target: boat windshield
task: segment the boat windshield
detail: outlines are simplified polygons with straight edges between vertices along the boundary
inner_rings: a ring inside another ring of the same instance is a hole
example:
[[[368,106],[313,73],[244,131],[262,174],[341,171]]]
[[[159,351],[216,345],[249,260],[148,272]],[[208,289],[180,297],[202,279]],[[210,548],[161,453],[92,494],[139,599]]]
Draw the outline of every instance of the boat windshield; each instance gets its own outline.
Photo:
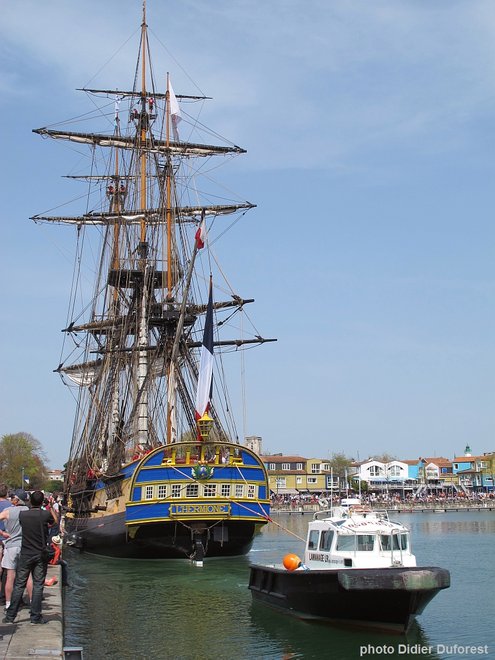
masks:
[[[380,537],[381,546],[383,551],[397,550],[401,549],[406,550],[408,546],[408,536],[405,532],[401,534],[385,535],[382,534]]]
[[[332,530],[324,530],[321,534],[320,541],[320,545],[319,549],[324,551],[328,551],[331,549],[334,533]]]
[[[375,536],[371,534],[343,535],[338,534],[336,551],[373,551]]]

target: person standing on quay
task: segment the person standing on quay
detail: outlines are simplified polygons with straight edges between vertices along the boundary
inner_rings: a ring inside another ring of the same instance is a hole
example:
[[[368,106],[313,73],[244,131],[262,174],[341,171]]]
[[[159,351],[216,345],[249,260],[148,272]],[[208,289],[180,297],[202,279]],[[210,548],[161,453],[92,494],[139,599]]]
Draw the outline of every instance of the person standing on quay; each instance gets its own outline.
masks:
[[[28,510],[27,502],[30,496],[23,490],[18,490],[11,496],[12,506],[7,508],[0,512],[0,521],[5,522],[5,531],[0,531],[0,538],[2,538],[4,543],[4,554],[1,561],[2,569],[6,571],[5,590],[5,610],[10,606],[17,565],[21,548],[22,536],[22,531],[19,520],[20,512]],[[28,580],[27,585],[27,590],[30,601],[32,596],[32,580]]]
[[[8,499],[8,488],[6,484],[0,482],[0,512],[12,506],[10,499]],[[5,571],[0,567],[1,585],[0,594],[0,598],[3,603],[4,601],[4,591],[6,575]],[[4,540],[0,534],[0,562],[2,561],[3,555],[4,546],[3,544]],[[5,531],[5,526],[4,521],[0,521],[0,531]]]
[[[31,509],[20,512],[19,519],[22,530],[22,542],[14,585],[11,603],[3,620],[4,623],[13,623],[22,603],[23,593],[30,575],[32,575],[33,585],[30,614],[31,624],[42,624],[47,622],[41,615],[42,607],[43,588],[47,571],[48,556],[44,556],[48,537],[48,524],[58,524],[58,514],[51,509],[50,501],[45,509],[41,508],[44,501],[44,494],[40,491],[35,491],[30,495]]]

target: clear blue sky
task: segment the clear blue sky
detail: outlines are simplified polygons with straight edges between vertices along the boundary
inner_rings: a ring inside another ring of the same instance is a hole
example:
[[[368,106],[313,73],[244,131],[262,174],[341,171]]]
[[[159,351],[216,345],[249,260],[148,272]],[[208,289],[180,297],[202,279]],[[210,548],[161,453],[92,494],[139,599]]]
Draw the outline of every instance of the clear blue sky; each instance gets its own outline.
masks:
[[[224,255],[240,295],[257,298],[249,313],[261,333],[279,341],[245,353],[248,395],[244,426],[239,411],[239,431],[262,436],[264,450],[324,457],[342,451],[358,459],[385,451],[401,458],[461,455],[468,442],[474,454],[495,450],[495,254],[495,3],[491,0],[368,0],[214,0],[148,0],[148,21],[155,44],[155,75],[171,73],[176,93],[197,93],[194,83],[212,99],[204,122],[249,152],[217,177],[257,206],[234,230],[236,253]],[[80,162],[80,148],[42,140],[30,131],[92,109],[78,87],[100,84],[123,88],[131,84],[141,15],[141,1],[1,0],[0,87],[2,98],[2,154],[0,357],[0,434],[28,431],[41,442],[54,469],[65,463],[70,442],[74,401],[56,374],[66,317],[71,268],[71,232],[64,227],[36,225],[27,219],[68,200],[68,182],[61,178]]]

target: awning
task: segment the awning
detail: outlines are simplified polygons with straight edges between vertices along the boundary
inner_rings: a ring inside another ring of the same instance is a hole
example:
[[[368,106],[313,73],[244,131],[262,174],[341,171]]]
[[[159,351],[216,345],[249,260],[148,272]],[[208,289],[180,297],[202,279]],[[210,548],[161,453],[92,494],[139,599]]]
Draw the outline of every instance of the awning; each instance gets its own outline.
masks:
[[[283,494],[298,495],[299,491],[295,489],[289,488],[279,488],[275,490],[272,489],[271,492],[275,494]]]

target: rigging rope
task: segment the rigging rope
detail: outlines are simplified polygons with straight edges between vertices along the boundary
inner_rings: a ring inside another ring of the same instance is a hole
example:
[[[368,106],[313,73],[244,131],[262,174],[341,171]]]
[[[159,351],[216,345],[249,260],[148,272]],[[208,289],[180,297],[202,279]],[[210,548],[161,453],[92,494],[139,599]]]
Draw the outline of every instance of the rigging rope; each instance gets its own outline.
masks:
[[[269,521],[277,526],[283,531],[287,532],[287,533],[292,535],[298,539],[306,543],[306,539],[301,537],[291,530],[283,526],[276,522],[273,518],[269,517]]]

